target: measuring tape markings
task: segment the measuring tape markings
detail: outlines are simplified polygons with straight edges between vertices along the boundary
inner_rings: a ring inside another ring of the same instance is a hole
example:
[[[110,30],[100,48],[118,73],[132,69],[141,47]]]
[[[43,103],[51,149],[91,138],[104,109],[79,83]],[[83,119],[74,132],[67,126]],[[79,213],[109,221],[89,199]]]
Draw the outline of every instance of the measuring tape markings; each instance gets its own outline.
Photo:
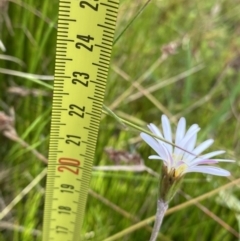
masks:
[[[112,45],[118,8],[118,2],[109,0],[99,0],[79,1],[77,0],[65,1],[60,0],[56,52],[55,74],[50,141],[48,173],[44,216],[43,241],[55,240],[59,241],[64,240],[70,241],[75,240],[79,240],[80,230],[82,225],[86,201],[92,169],[92,164],[95,152],[102,107],[110,59]]]

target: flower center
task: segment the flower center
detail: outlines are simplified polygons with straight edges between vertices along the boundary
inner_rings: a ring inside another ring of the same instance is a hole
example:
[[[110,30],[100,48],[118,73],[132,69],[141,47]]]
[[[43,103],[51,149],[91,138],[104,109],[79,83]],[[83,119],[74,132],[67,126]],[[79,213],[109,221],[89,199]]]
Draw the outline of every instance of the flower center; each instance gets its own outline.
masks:
[[[186,170],[188,167],[184,162],[183,164],[182,164],[177,167],[175,167],[175,177],[177,177],[182,176],[182,175]]]

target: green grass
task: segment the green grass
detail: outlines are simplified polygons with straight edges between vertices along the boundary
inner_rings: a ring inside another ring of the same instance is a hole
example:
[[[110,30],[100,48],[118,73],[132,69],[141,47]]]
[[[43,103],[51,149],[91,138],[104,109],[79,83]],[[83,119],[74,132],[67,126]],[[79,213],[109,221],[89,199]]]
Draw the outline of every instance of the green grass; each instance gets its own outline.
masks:
[[[160,116],[164,113],[170,117],[174,127],[181,116],[185,116],[189,126],[194,123],[198,123],[202,129],[199,134],[199,142],[211,137],[216,140],[211,150],[223,149],[227,151],[224,157],[237,160],[236,164],[221,164],[231,172],[233,176],[229,179],[198,174],[187,174],[180,191],[170,204],[171,208],[188,202],[186,194],[193,199],[231,182],[239,177],[240,100],[239,53],[240,41],[239,36],[240,6],[235,0],[209,1],[174,0],[164,1],[152,0],[142,13],[134,21],[114,45],[104,104],[114,110],[119,116],[134,122],[140,121],[139,126],[151,122],[160,125]],[[19,77],[11,74],[12,70],[41,75],[54,75],[54,67],[58,0],[36,2],[32,0],[19,1],[10,0],[8,8],[0,8],[1,17],[0,38],[7,50],[0,54],[17,58],[19,62],[0,59],[1,67],[8,70],[10,74],[0,72],[0,110],[9,115],[11,106],[15,112],[15,128],[20,138],[27,146],[0,135],[0,210],[4,209],[47,166],[39,158],[38,154],[47,157],[51,114],[51,91],[52,81],[41,80],[37,83],[26,77]],[[89,194],[84,221],[81,235],[90,236],[84,240],[130,240],[144,241],[149,239],[152,223],[131,231],[125,231],[123,236],[111,239],[112,236],[154,215],[159,181],[149,173],[111,172],[93,171],[90,188],[99,195]],[[228,241],[239,240],[238,202],[239,192],[238,184],[228,188],[226,198],[220,202],[218,193],[204,198],[199,204],[194,204],[176,209],[165,217],[161,231],[162,235],[159,239],[168,241],[191,240],[204,241],[208,240],[219,241]],[[40,241],[43,218],[45,178],[43,178],[12,208],[0,223],[0,241]],[[140,140],[138,131],[125,130],[112,117],[103,116],[100,127],[98,143],[94,162],[94,166],[115,165],[103,150],[107,147],[139,154],[145,161],[146,165],[156,172],[160,171],[160,163],[147,159],[152,150]],[[121,0],[115,37],[118,36],[134,17],[146,1],[137,1]],[[36,94],[22,96],[8,92],[9,88],[15,86],[32,90],[44,91],[46,95]],[[174,54],[163,57],[160,49],[174,41],[178,46]],[[199,70],[178,78],[172,84],[169,79],[196,67],[200,65]],[[141,92],[150,88],[156,89],[148,95]],[[157,88],[158,83],[166,83],[162,88]]]

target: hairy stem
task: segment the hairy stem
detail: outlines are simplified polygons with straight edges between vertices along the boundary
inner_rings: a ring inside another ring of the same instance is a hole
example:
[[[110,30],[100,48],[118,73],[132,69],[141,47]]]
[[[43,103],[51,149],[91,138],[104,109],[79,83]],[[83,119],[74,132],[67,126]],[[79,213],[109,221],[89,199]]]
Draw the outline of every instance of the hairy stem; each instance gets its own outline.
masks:
[[[158,200],[157,203],[157,208],[156,217],[153,229],[151,236],[150,241],[156,241],[158,236],[159,231],[162,223],[163,218],[168,208],[168,203],[163,201],[164,200]]]

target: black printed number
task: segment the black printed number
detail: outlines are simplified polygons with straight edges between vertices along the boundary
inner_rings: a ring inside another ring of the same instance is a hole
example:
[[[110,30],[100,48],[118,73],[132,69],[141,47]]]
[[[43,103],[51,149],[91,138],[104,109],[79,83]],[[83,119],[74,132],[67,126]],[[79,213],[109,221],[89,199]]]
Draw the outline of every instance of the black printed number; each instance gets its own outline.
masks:
[[[82,138],[80,136],[70,135],[66,135],[66,137],[67,137],[65,141],[67,144],[71,144],[71,143],[75,145],[80,146],[80,141],[76,141]]]
[[[89,35],[77,35],[76,38],[87,43],[88,43],[92,40],[94,40],[94,38]],[[89,51],[91,51],[92,53],[93,49],[93,45],[91,45],[89,46],[84,43],[80,42],[77,42],[75,45],[76,48],[80,49],[81,47],[81,46],[88,50]]]
[[[94,5],[96,6],[90,4],[89,2],[84,1],[80,1],[80,4],[79,4],[81,8],[85,8],[85,6],[87,6],[94,10],[94,11],[98,11],[98,4]]]
[[[78,72],[74,72],[72,73],[73,77],[83,76],[85,80],[86,81],[75,78],[72,79],[72,83],[75,84],[79,83],[85,86],[86,87],[88,87],[88,81],[85,79],[89,79],[89,75],[86,73]]]
[[[71,208],[67,206],[59,206],[58,209],[59,210],[58,213],[61,214],[70,214],[71,212]]]
[[[56,226],[55,228],[57,233],[66,234],[68,233],[68,228],[61,226]]]
[[[84,117],[85,106],[81,107],[80,107],[76,105],[73,104],[69,105],[70,112],[69,110],[68,114],[71,116],[76,115],[81,118],[85,118]]]
[[[65,184],[61,184],[61,190],[59,190],[63,193],[74,193],[74,192],[73,189],[74,191],[74,186],[72,185]]]

